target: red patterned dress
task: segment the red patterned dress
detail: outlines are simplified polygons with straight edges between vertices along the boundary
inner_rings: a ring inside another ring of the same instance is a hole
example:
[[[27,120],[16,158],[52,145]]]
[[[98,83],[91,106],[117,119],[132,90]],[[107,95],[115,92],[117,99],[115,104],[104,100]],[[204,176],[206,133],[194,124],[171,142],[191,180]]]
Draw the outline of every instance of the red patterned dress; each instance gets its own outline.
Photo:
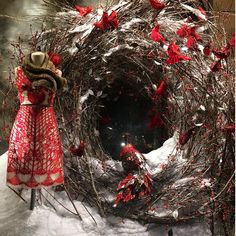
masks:
[[[55,95],[54,91],[42,86],[35,88],[32,87],[32,83],[25,75],[21,67],[16,68],[16,84],[18,91],[18,95],[20,102],[20,108],[18,112],[12,129],[9,143],[7,175],[7,184],[12,187],[29,188],[39,188],[43,186],[50,186],[60,184],[64,182],[62,151],[62,147],[55,115],[52,107]]]

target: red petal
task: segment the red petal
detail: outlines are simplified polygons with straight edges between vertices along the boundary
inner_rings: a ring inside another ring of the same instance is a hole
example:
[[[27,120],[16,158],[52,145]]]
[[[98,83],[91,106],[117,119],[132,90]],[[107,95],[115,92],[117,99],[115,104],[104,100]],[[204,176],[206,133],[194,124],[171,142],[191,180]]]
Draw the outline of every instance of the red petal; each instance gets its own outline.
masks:
[[[79,12],[81,16],[85,16],[91,12],[93,11],[92,7],[82,7],[77,5],[76,7],[75,5],[75,9]]]
[[[149,1],[151,5],[154,9],[161,10],[167,6],[163,3],[162,3],[158,0],[149,0]]]
[[[197,47],[195,39],[193,36],[189,36],[188,40],[187,41],[186,46],[191,50],[198,48]]]

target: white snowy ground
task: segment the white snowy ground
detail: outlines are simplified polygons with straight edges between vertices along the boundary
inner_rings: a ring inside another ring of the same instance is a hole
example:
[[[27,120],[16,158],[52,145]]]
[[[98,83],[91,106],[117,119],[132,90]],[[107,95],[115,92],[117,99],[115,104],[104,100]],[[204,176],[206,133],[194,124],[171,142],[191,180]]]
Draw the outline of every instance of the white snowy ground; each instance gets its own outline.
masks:
[[[173,236],[210,236],[211,234],[209,229],[206,224],[199,223],[191,224],[181,224],[173,227],[164,225],[142,225],[134,221],[111,216],[105,218],[101,218],[95,209],[87,206],[86,207],[95,220],[95,222],[86,210],[83,204],[79,201],[75,201],[75,204],[82,218],[82,222],[75,216],[71,214],[63,208],[54,200],[49,198],[51,203],[56,207],[56,211],[45,204],[38,206],[32,211],[29,210],[29,203],[27,204],[23,201],[11,190],[5,185],[6,178],[7,152],[0,157],[0,235],[5,236],[103,236],[111,236],[115,235],[128,236],[132,235],[139,236],[167,236],[170,228],[172,228]],[[162,147],[146,155],[147,159],[152,171],[156,173],[160,171],[160,164],[167,164],[168,156],[174,151],[176,143],[176,138],[174,137],[165,142]],[[64,205],[73,211],[73,208],[67,197],[61,194],[56,197]],[[30,191],[26,190],[23,194],[28,201],[30,196]],[[42,192],[46,195],[46,191]]]

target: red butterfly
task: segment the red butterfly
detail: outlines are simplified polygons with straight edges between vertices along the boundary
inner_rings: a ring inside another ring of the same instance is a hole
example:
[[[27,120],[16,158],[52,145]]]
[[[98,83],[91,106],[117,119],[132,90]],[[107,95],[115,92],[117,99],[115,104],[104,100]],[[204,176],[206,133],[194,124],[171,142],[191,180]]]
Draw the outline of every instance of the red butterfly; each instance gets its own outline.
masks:
[[[105,12],[104,11],[101,19],[101,20],[97,22],[94,23],[95,27],[105,30],[111,28],[111,27],[116,28],[118,28],[119,24],[119,22],[117,18],[117,15],[115,11],[111,11],[113,12],[109,15]]]
[[[92,7],[82,7],[77,5],[76,7],[75,5],[75,9],[79,12],[81,16],[85,16],[91,12],[93,11]]]
[[[151,5],[154,9],[161,10],[166,7],[166,4],[162,3],[158,0],[149,0],[149,1]]]

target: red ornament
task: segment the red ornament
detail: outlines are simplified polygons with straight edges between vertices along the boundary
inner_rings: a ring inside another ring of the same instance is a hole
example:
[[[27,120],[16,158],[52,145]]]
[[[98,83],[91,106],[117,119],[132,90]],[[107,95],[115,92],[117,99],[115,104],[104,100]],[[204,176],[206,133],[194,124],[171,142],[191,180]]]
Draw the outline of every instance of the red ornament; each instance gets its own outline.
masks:
[[[219,61],[215,61],[211,64],[210,68],[212,72],[216,72],[221,70],[222,66],[221,65],[221,60],[217,60]]]
[[[195,128],[194,127],[189,129],[188,130],[181,134],[180,133],[179,140],[179,144],[182,145],[186,144],[192,136],[193,134],[193,132]]]
[[[85,147],[85,144],[83,140],[81,140],[78,148],[73,145],[69,148],[70,153],[74,156],[78,156],[79,157],[83,156]]]
[[[48,52],[48,55],[50,59],[57,68],[58,64],[59,66],[61,62],[61,57],[59,56],[60,55],[52,52]]]
[[[76,7],[75,5],[76,12],[77,10],[80,14],[80,15],[84,17],[85,16],[91,12],[93,11],[92,7],[88,6],[90,7],[82,7],[78,5]]]
[[[149,0],[149,1],[151,5],[154,9],[161,10],[166,7],[166,4],[165,4],[161,2],[159,1],[161,0]]]
[[[160,28],[160,25],[158,24],[152,29],[151,36],[151,37],[154,41],[161,42],[164,44],[166,44],[166,42],[163,37],[159,32]]]
[[[168,48],[168,53],[169,57],[167,61],[167,64],[175,64],[182,60],[191,60],[191,58],[190,58],[185,55],[180,53],[179,48],[174,42],[175,41],[171,41],[171,42]]]
[[[117,15],[115,11],[111,11],[113,12],[108,16],[109,15],[105,12],[104,11],[101,19],[101,20],[97,22],[94,23],[96,24],[94,24],[96,28],[101,28],[99,29],[105,30],[111,28],[118,28],[119,24],[119,22],[117,18]]]

